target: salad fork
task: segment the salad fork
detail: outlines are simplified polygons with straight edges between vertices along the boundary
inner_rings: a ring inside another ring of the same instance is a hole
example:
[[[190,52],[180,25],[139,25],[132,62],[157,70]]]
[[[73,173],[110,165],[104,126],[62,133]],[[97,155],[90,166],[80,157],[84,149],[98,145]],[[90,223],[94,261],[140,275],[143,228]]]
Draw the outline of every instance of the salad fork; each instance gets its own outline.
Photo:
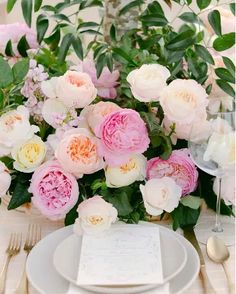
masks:
[[[32,249],[41,238],[41,229],[39,225],[35,224],[30,224],[28,228],[28,231],[26,239],[24,246],[24,251],[26,252],[26,256],[23,273],[19,284],[15,292],[15,294],[28,294],[28,280],[26,274],[26,263],[27,257],[30,252]]]
[[[10,237],[9,243],[7,248],[6,251],[7,255],[7,259],[4,266],[2,271],[0,275],[0,294],[4,294],[5,290],[6,277],[9,264],[12,257],[16,255],[20,252],[22,236],[20,233],[12,233]]]

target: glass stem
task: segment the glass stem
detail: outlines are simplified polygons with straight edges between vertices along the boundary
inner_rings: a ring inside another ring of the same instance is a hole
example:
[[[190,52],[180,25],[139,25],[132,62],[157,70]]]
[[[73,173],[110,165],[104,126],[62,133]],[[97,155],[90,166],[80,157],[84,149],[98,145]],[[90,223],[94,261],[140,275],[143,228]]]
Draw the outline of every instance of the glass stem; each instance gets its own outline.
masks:
[[[222,178],[219,177],[218,180],[218,190],[217,197],[216,208],[216,212],[215,225],[213,229],[213,231],[219,233],[219,232],[223,232],[222,224],[221,222],[220,215],[221,199],[221,186]]]

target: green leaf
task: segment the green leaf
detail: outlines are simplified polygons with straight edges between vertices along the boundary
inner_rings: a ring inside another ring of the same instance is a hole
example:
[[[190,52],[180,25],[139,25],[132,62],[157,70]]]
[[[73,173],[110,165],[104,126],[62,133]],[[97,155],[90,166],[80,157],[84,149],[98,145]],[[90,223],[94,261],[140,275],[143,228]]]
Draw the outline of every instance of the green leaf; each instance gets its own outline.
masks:
[[[39,45],[42,41],[48,28],[49,24],[49,23],[48,19],[46,15],[40,14],[37,18],[36,24],[37,32],[37,39],[39,43]]]
[[[0,108],[4,106],[4,93],[0,87]],[[1,159],[2,161],[2,158]]]
[[[103,0],[86,0],[82,1],[82,2],[80,1],[78,2],[81,2],[81,4],[79,8],[79,10],[80,10],[90,7],[96,6],[103,7]]]
[[[147,10],[148,14],[159,14],[164,15],[164,12],[160,4],[158,3],[160,2],[154,1],[148,5]]]
[[[72,45],[74,49],[77,56],[78,56],[80,60],[83,60],[83,48],[81,40],[77,35],[77,37],[73,36],[72,43]]]
[[[106,63],[108,68],[111,73],[113,72],[113,61],[111,53],[107,53],[106,58]]]
[[[71,23],[70,19],[64,14],[56,14],[52,16],[54,17],[52,18],[54,18],[61,21],[65,21]]]
[[[235,96],[235,92],[232,86],[227,83],[226,81],[219,79],[217,79],[216,82],[219,87],[226,93],[232,97],[234,98]]]
[[[11,68],[8,63],[8,62],[3,59],[4,58],[0,56],[0,88],[4,88],[10,85],[13,81],[13,76]]]
[[[211,93],[212,89],[212,84],[209,84],[206,89],[206,93],[209,95]]]
[[[197,4],[201,11],[202,10],[206,8],[210,5],[211,1],[212,0],[197,0]]]
[[[12,43],[10,39],[7,43],[5,51],[6,56],[14,56],[14,52],[12,47]]]
[[[221,18],[220,14],[218,10],[214,10],[208,14],[208,20],[215,33],[219,36],[223,35],[222,34],[221,29]]]
[[[23,81],[24,78],[28,72],[29,68],[29,60],[27,59],[23,59],[14,64],[14,65],[12,69],[14,80],[15,83],[19,83]]]
[[[95,60],[97,56],[102,53],[102,52],[106,47],[107,49],[107,44],[104,44],[97,46],[95,50],[94,49],[94,53],[93,56]]]
[[[45,5],[42,7],[40,8],[45,11],[56,12],[56,10],[54,6],[49,5]]]
[[[202,199],[199,197],[189,195],[187,196],[182,197],[180,201],[183,205],[193,209],[197,209],[200,208],[200,207],[202,203]]]
[[[173,211],[171,212],[171,216],[173,220],[173,229],[175,230],[180,227],[182,227],[181,228],[188,225],[192,225],[194,226],[196,224],[200,214],[200,209],[193,209],[189,207],[185,206],[180,203],[178,207]]]
[[[40,11],[39,10],[41,7],[43,0],[34,0],[34,12]]]
[[[114,196],[109,198],[109,202],[113,204],[113,205],[118,211],[118,215],[121,216],[126,216],[133,211],[133,208],[130,203],[127,193],[124,191],[120,191],[120,192],[115,194]]]
[[[112,23],[110,30],[110,37],[112,41],[116,41],[116,29],[114,25]]]
[[[59,26],[55,26],[57,27],[55,28],[53,33],[47,38],[44,39],[44,42],[49,45],[50,49],[53,51],[58,48],[58,43],[59,45],[61,35],[60,31],[60,27]]]
[[[99,78],[102,72],[104,67],[106,64],[106,55],[107,54],[103,53],[102,54],[98,56],[96,64],[97,78]]]
[[[32,194],[28,192],[29,185],[30,183],[30,174],[24,175],[26,174],[19,173],[17,176],[17,181],[15,185],[14,184],[14,182],[12,184],[10,188],[11,189],[13,185],[14,185],[12,196],[10,202],[8,206],[8,210],[11,210],[16,208],[26,203],[31,201],[31,198]]]
[[[95,22],[83,22],[79,24],[78,29],[86,27],[95,27],[99,26],[99,24]]]
[[[235,76],[235,66],[233,62],[230,58],[223,56],[222,58],[225,65],[228,70],[231,74],[231,75]]]
[[[7,3],[7,12],[10,13],[14,6],[17,0],[8,0]]]
[[[121,57],[126,61],[127,61],[132,64],[136,66],[137,66],[137,64],[128,53],[126,53],[123,49],[119,48],[113,48],[112,50],[113,52]]]
[[[215,71],[216,75],[221,79],[231,83],[235,83],[235,77],[225,68],[216,68]]]
[[[71,46],[73,38],[73,36],[70,32],[69,34],[65,35],[63,38],[59,49],[58,58],[59,63],[62,63],[65,59],[70,46]]]
[[[229,6],[231,11],[235,16],[235,3],[230,3]]]
[[[160,14],[151,14],[149,15],[145,15],[140,18],[143,24],[143,25],[148,26],[164,26],[168,24],[168,21],[164,15]]]
[[[68,226],[74,224],[76,219],[78,216],[77,207],[78,209],[78,203],[76,203],[76,204],[66,215],[64,222],[65,226]]]
[[[89,34],[94,35],[98,35],[102,36],[102,33],[99,32],[95,30],[89,29],[81,31],[80,30],[80,34],[86,33]]]
[[[223,51],[228,49],[235,45],[235,33],[233,32],[231,33],[225,34],[221,36],[214,40],[213,44],[213,48],[217,51]]]
[[[177,51],[181,51],[187,49],[187,48],[195,43],[195,32],[191,30],[187,30],[179,34],[171,40],[169,41],[171,42],[167,43],[166,48],[169,50]]]
[[[209,52],[204,46],[196,44],[195,47],[196,52],[202,59],[210,64],[214,65],[215,63],[213,58]]]
[[[186,22],[195,23],[199,22],[198,21],[198,18],[196,14],[192,12],[186,12],[182,14],[179,16],[180,19]]]
[[[120,16],[128,12],[131,8],[139,6],[145,3],[144,2],[143,0],[134,0],[136,1],[132,1],[123,7],[122,8],[119,12],[119,16]]]
[[[18,50],[21,56],[26,57],[27,57],[27,50],[31,48],[30,47],[25,36],[23,36],[20,40],[17,46],[17,50]]]
[[[24,18],[28,26],[31,27],[32,15],[33,4],[33,0],[21,0],[21,5]]]

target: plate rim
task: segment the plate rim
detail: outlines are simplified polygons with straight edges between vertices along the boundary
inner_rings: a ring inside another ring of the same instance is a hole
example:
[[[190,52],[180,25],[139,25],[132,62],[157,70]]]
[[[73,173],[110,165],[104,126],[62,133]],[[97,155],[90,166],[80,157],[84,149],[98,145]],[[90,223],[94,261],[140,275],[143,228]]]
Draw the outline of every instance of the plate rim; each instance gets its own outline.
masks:
[[[45,244],[43,243],[47,242],[48,238],[52,237],[52,235],[57,234],[61,234],[63,230],[67,235],[68,233],[67,237],[73,233],[73,225],[69,225],[56,230],[52,232],[47,235],[37,243],[30,253],[27,259],[26,264],[26,271],[28,279],[35,290],[39,292],[39,293],[43,293],[45,294],[44,290],[40,289],[33,280],[29,270],[31,259],[32,254],[36,251],[37,253],[37,248],[43,246],[40,244]],[[200,268],[200,262],[198,254],[192,244],[180,234],[178,234],[175,232],[178,236],[179,239],[182,239],[185,244],[186,251],[190,250],[192,255],[193,256],[190,257],[195,258],[196,263],[196,269],[190,280],[180,289],[174,294],[181,294],[185,292],[193,283],[196,279],[199,274]],[[172,230],[171,229],[164,227],[165,229],[170,230]],[[67,280],[66,284],[67,282],[69,287],[69,283]]]
[[[164,234],[171,234],[171,238],[172,238],[179,244],[182,249],[183,253],[183,260],[177,270],[166,278],[164,279],[162,284],[146,285],[148,284],[134,285],[133,288],[133,292],[136,287],[138,291],[145,290],[145,291],[153,289],[157,287],[157,286],[161,286],[167,283],[181,272],[185,266],[187,262],[187,251],[185,247],[177,237],[175,232],[162,227],[158,225],[158,226],[163,233]],[[60,276],[76,286],[85,289],[85,290],[94,291],[100,287],[100,288],[104,288],[106,289],[110,287],[108,287],[95,285],[78,285],[75,280],[71,279],[68,275],[64,274],[58,267],[56,263],[57,258],[56,257],[57,252],[60,246],[69,239],[77,235],[73,233],[69,236],[68,236],[57,245],[53,254],[53,265],[55,269]],[[154,224],[146,222],[140,222],[140,224],[142,224],[146,226],[157,226],[157,224]],[[79,237],[81,236],[76,236]]]

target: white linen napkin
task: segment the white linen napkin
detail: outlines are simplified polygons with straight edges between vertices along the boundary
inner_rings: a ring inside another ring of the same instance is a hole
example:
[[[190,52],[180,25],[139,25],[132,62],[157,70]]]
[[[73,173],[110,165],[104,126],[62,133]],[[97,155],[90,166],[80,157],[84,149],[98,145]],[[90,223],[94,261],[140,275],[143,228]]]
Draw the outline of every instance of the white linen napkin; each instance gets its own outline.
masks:
[[[147,291],[145,291],[145,294],[169,294],[169,283],[165,283],[157,288]],[[66,294],[90,294],[93,292],[90,292],[81,288],[80,288],[75,285],[71,283],[69,286],[68,290]]]

